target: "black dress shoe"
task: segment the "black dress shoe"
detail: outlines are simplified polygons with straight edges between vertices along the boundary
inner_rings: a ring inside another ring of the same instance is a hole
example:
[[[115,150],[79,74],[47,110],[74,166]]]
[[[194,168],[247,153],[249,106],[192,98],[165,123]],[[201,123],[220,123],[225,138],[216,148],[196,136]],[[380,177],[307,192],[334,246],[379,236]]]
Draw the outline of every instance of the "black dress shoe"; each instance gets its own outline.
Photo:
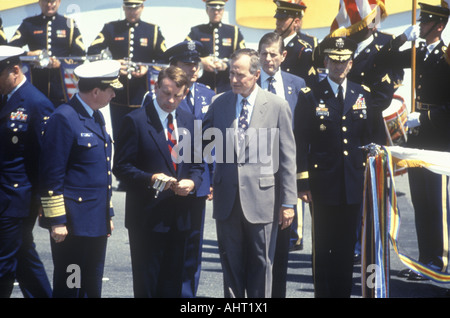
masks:
[[[413,273],[415,273],[410,269],[404,269],[400,271],[397,275],[399,277],[403,278],[407,278]]]
[[[411,272],[411,273],[407,279],[407,280],[414,281],[425,281],[429,279],[420,274],[413,272]]]

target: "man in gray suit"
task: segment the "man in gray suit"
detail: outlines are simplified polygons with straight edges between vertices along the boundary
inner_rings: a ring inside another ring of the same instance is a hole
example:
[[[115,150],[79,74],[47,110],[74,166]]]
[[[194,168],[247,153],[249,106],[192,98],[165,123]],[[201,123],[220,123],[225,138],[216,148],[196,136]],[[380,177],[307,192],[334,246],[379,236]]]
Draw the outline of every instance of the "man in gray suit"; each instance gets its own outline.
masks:
[[[294,217],[294,207],[297,203],[295,173],[295,143],[291,125],[292,117],[288,103],[283,99],[260,88],[257,84],[260,73],[259,54],[253,49],[241,49],[232,54],[230,68],[230,83],[233,89],[222,94],[211,104],[204,120],[204,140],[208,135],[214,139],[216,167],[213,179],[213,216],[216,220],[218,243],[223,272],[224,290],[224,297],[271,297],[272,283],[272,269],[278,224],[283,228],[289,227]]]

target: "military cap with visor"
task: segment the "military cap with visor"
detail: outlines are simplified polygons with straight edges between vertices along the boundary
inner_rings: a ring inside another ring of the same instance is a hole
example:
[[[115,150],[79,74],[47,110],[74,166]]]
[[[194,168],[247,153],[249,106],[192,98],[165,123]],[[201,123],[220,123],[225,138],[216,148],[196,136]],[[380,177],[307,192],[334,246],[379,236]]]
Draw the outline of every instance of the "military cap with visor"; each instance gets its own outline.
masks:
[[[92,84],[96,84],[104,86],[106,84],[110,86],[114,89],[119,89],[124,88],[122,84],[119,80],[120,69],[121,65],[119,61],[113,60],[100,60],[102,61],[97,61],[85,63],[79,66],[74,69],[74,74],[79,80],[83,80],[88,82]]]
[[[320,45],[323,56],[327,56],[334,61],[343,62],[347,61],[353,58],[353,55],[357,48],[357,43],[349,38],[345,37],[326,37]]]
[[[275,0],[273,1],[277,6],[276,12],[274,18],[279,19],[285,19],[289,17],[297,17],[302,18],[304,14],[305,9],[307,8],[302,1],[298,0],[285,1]]]

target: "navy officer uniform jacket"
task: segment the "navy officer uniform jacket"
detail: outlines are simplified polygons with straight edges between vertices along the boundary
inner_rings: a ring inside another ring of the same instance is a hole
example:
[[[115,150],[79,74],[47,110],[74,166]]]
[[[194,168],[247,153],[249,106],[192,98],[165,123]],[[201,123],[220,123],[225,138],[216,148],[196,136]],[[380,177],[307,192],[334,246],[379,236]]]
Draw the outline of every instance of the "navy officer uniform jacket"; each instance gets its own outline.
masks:
[[[295,121],[294,132],[296,137],[297,155],[297,179],[298,191],[311,191],[313,200],[329,205],[352,204],[358,204],[362,202],[365,163],[366,159],[363,150],[358,147],[371,143],[371,130],[368,120],[371,113],[369,103],[369,92],[360,85],[347,81],[344,110],[339,109],[337,99],[327,79],[324,79],[311,89],[307,87],[302,89],[295,112]]]
[[[12,290],[14,278],[19,283],[24,297],[51,297],[51,286],[46,275],[45,269],[38,255],[33,241],[32,232],[39,211],[38,170],[39,155],[41,151],[41,143],[42,131],[46,121],[54,109],[54,105],[36,88],[27,79],[9,98],[6,104],[0,105],[0,224],[2,231],[0,242],[0,281],[11,275],[13,280],[9,286],[0,284],[0,294],[4,297],[11,296],[5,289]],[[6,224],[8,231],[4,231]]]
[[[8,43],[12,46],[22,47],[27,45],[30,51],[41,50],[46,50],[50,56],[62,57],[75,56],[86,56],[85,47],[83,43],[81,34],[73,19],[57,14],[50,18],[42,14],[36,16],[25,18]],[[60,69],[44,69],[33,67],[31,70],[31,79],[33,84],[40,90],[57,106],[67,100],[64,89],[62,85],[63,80]]]
[[[128,59],[133,62],[150,63],[160,63],[164,62],[164,52],[166,51],[165,40],[158,25],[145,22],[141,20],[135,23],[131,23],[126,20],[120,20],[107,23],[88,48],[88,55],[99,54],[105,49],[108,48],[112,54],[112,58],[116,60],[124,59]],[[129,78],[125,75],[121,75],[120,81],[124,86],[123,90],[117,92],[115,97],[111,102],[125,106],[130,106],[139,107],[145,94],[149,89],[149,81],[146,75],[140,78]]]
[[[38,169],[39,155],[41,151],[41,143],[42,131],[46,121],[55,108],[50,101],[27,80],[8,100],[5,105],[0,106],[0,217],[10,217],[23,218],[29,216],[32,202],[38,200]],[[34,216],[38,216],[36,210]]]
[[[43,143],[40,168],[40,184],[44,214],[42,225],[47,226],[62,224],[66,224],[69,234],[76,236],[91,237],[99,237],[108,235],[111,231],[110,220],[114,214],[111,202],[112,191],[111,158],[111,138],[107,132],[100,112],[98,112],[100,124],[90,116],[78,98],[76,94],[69,102],[58,107],[48,121],[43,139]]]
[[[242,34],[237,26],[221,23],[216,24],[210,23],[198,25],[191,28],[190,32],[185,39],[202,42],[205,56],[212,56],[218,59],[229,59],[232,54],[237,50],[245,47],[245,41]],[[204,72],[202,77],[197,80],[219,93],[232,89],[229,83],[229,67],[224,71],[220,71],[216,73],[212,72]]]
[[[184,197],[176,196],[172,190],[163,191],[155,198],[155,191],[151,185],[151,176],[156,173],[163,173],[178,180],[189,179],[194,181],[196,191],[203,180],[201,176],[204,170],[202,163],[193,163],[193,160],[184,160],[178,164],[177,170],[175,171],[166,140],[165,133],[152,99],[148,99],[142,107],[126,115],[116,145],[113,170],[116,177],[124,183],[126,190],[126,205],[125,224],[128,229],[139,229],[146,228],[150,231],[166,233],[172,228],[181,231],[190,230],[190,222],[189,203],[192,196]],[[176,117],[179,134],[185,136],[194,138],[194,118],[191,114],[178,107],[176,111]]]

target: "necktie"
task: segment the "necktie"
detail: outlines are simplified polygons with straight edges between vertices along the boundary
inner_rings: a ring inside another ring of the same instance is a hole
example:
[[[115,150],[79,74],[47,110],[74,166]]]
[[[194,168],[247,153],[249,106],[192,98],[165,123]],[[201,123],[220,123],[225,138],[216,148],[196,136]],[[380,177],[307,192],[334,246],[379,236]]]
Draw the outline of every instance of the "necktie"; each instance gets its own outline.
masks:
[[[99,111],[94,111],[94,112],[93,116],[95,120],[99,125],[103,127],[105,124],[105,123]]]
[[[343,111],[344,106],[344,102],[343,87],[340,85],[339,85],[338,90],[338,101],[341,111],[342,113]]]
[[[193,113],[194,113],[193,98],[191,91],[189,91],[186,97],[186,101],[189,107],[192,112]]]
[[[237,137],[238,137],[237,144],[237,151],[238,155],[243,153],[241,152],[244,148],[245,136],[245,132],[247,129],[249,125],[248,120],[248,109],[247,105],[248,103],[246,99],[243,99],[241,102],[242,107],[239,118]]]
[[[272,76],[268,78],[268,91],[274,94],[276,94],[276,91],[273,84],[274,80],[274,79]]]
[[[3,95],[0,103],[0,109],[2,108],[6,105],[8,97],[8,95]]]
[[[174,129],[173,118],[172,114],[169,114],[167,118],[168,119],[167,128],[167,132],[168,146],[170,153],[172,157],[173,164],[175,171],[177,170],[177,166],[176,161],[177,155],[176,151],[173,151],[173,148],[176,146],[177,142],[174,133]]]
[[[242,107],[239,119],[239,129],[240,127],[243,131],[247,130],[249,124],[248,123],[248,109],[247,105],[248,103],[246,99],[244,98],[241,102]]]

